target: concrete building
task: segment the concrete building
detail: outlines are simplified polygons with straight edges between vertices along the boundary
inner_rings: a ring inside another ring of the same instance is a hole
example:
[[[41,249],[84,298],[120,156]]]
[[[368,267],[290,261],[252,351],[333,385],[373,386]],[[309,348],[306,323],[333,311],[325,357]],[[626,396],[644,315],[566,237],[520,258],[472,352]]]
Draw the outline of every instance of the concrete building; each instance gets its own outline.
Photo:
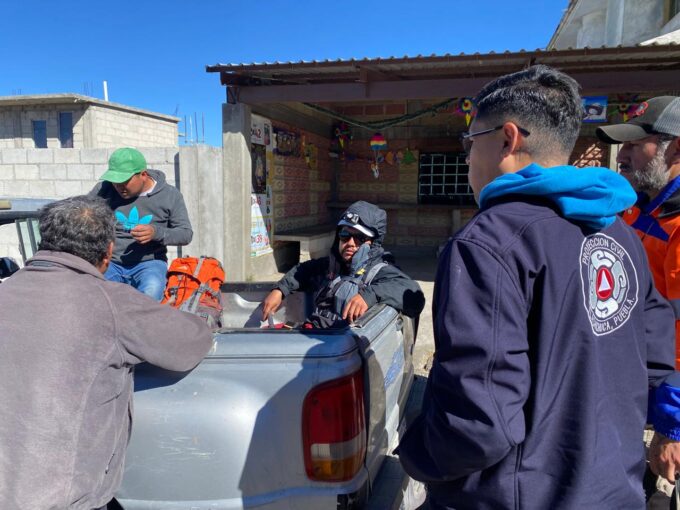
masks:
[[[171,116],[75,94],[50,94],[46,95],[0,96],[0,148],[62,148],[85,149],[127,146],[150,147],[173,147],[178,145],[177,117]]]
[[[329,232],[342,210],[357,199],[376,203],[388,211],[388,233],[384,244],[398,253],[409,251],[432,257],[451,234],[464,225],[477,209],[466,178],[468,170],[458,135],[468,129],[465,115],[466,101],[491,79],[538,63],[553,66],[571,75],[581,84],[583,96],[608,96],[607,122],[620,122],[623,114],[618,108],[634,94],[639,100],[677,90],[680,71],[680,45],[672,43],[643,46],[527,51],[462,55],[253,64],[217,64],[206,69],[219,74],[228,100],[223,106],[223,188],[211,190],[220,206],[212,211],[224,220],[225,264],[229,280],[241,280],[268,273],[291,255],[291,241],[297,240],[301,246]],[[269,236],[272,252],[255,253],[250,247],[258,238],[253,233],[254,176],[252,130],[254,114],[270,120],[273,140],[285,143],[282,151],[276,143],[267,172],[267,189],[271,196],[267,211],[271,218]],[[597,124],[584,122],[570,162],[577,166],[612,166],[613,151],[594,137]],[[371,150],[370,139],[379,131],[387,141],[387,147],[379,152]],[[344,132],[344,147],[339,148],[339,131]],[[380,173],[371,171],[377,158]]]
[[[680,0],[571,0],[555,32],[546,49],[589,48],[624,46],[656,42],[662,44],[674,41],[680,41]]]

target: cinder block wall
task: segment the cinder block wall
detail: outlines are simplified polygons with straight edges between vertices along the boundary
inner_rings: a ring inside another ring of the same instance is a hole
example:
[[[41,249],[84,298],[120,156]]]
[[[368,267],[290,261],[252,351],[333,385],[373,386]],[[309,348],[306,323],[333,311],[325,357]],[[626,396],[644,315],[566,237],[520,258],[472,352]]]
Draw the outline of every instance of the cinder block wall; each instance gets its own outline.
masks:
[[[114,149],[1,149],[0,154],[0,199],[59,199],[87,193],[92,189],[106,169],[109,156]],[[162,170],[170,184],[175,185],[175,164],[178,153],[177,147],[163,148],[139,148],[145,157],[149,168]],[[18,247],[18,241],[15,225],[0,226],[0,256],[10,256],[20,262],[21,257]],[[175,248],[169,248],[169,258],[175,258],[177,253]]]
[[[73,147],[77,149],[88,148],[114,148],[122,146],[147,147],[170,147],[177,146],[178,136],[177,124],[172,121],[138,113],[120,110],[97,105],[68,104],[55,105],[16,107],[3,108],[0,112],[0,149],[11,148],[34,148],[32,120],[45,120],[47,127],[47,148],[60,148],[59,133],[59,112],[73,112]]]
[[[71,105],[51,105],[23,107],[14,107],[4,108],[0,113],[0,149],[11,148],[34,148],[32,120],[45,120],[47,127],[47,142],[48,148],[60,148],[59,133],[59,112],[73,112],[73,147],[78,148],[84,147],[84,117],[86,112],[85,105]]]
[[[137,147],[171,147],[177,145],[178,136],[176,123],[152,117],[95,105],[91,105],[88,110],[88,115],[92,116],[91,121],[93,133],[92,147],[117,147],[126,145]]]

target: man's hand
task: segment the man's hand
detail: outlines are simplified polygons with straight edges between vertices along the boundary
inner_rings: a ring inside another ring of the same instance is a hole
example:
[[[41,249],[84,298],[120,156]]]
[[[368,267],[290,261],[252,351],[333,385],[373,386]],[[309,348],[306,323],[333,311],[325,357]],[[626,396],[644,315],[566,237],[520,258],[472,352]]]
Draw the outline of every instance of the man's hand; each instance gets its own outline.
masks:
[[[263,307],[263,320],[265,321],[268,319],[269,315],[277,311],[280,307],[284,297],[282,292],[278,289],[274,289],[267,296],[262,303]]]
[[[131,234],[135,241],[141,244],[145,244],[151,241],[155,233],[155,229],[153,226],[146,224],[148,225],[138,225],[131,230]]]
[[[661,476],[674,483],[676,475],[680,477],[680,441],[676,441],[668,438],[657,432],[654,435],[649,448],[649,467],[654,474]]]
[[[343,311],[342,318],[349,321],[351,323],[362,315],[368,310],[368,306],[364,299],[358,294],[350,299],[347,303]]]

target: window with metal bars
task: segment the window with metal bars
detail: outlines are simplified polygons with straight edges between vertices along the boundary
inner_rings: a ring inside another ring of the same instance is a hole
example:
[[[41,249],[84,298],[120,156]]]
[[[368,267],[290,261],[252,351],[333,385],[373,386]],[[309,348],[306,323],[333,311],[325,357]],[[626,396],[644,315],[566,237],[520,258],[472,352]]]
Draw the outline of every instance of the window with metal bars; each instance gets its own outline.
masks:
[[[446,204],[466,206],[474,206],[475,202],[473,193],[468,181],[468,166],[465,162],[465,153],[421,153],[419,164],[419,203],[424,204]]]

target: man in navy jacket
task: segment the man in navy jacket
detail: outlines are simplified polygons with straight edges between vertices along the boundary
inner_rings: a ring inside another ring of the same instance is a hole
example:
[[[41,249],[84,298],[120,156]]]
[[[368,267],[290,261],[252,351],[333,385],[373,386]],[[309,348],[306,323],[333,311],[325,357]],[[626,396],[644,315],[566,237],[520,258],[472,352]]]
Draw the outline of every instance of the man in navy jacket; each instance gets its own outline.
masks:
[[[430,509],[644,509],[642,482],[645,463],[642,439],[644,424],[653,423],[657,432],[673,440],[680,439],[680,425],[676,419],[679,382],[674,381],[674,317],[671,308],[656,290],[638,236],[615,215],[635,202],[636,195],[624,177],[603,168],[579,169],[566,165],[579,132],[582,111],[577,82],[547,66],[535,66],[488,83],[476,97],[477,115],[463,141],[469,157],[469,180],[481,209],[478,214],[450,241],[441,257],[434,290],[433,315],[436,351],[421,415],[405,433],[398,450],[403,467],[413,478],[426,482]]]

